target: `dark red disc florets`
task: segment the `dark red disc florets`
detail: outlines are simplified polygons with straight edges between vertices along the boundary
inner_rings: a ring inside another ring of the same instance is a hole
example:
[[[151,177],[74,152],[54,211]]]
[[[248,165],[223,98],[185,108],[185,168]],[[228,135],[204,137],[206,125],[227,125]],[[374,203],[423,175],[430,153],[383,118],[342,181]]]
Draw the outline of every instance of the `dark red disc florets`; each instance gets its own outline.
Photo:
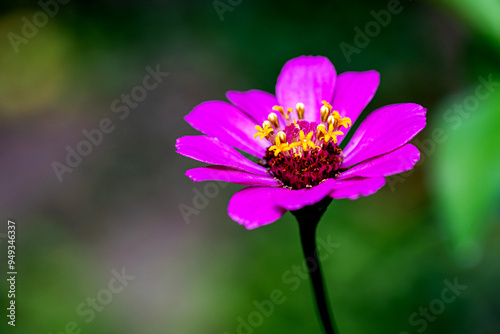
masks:
[[[322,143],[317,147],[304,150],[300,146],[290,151],[280,152],[277,156],[269,148],[266,152],[264,159],[269,169],[270,174],[280,181],[284,186],[293,189],[299,189],[312,187],[317,185],[326,179],[331,178],[335,178],[340,173],[339,169],[343,161],[342,151],[338,145],[332,141]],[[284,130],[286,137],[291,139],[291,141],[298,141],[300,131],[309,132],[313,132],[313,138],[316,138],[316,132],[317,124],[313,122],[300,121],[295,125],[289,125]]]

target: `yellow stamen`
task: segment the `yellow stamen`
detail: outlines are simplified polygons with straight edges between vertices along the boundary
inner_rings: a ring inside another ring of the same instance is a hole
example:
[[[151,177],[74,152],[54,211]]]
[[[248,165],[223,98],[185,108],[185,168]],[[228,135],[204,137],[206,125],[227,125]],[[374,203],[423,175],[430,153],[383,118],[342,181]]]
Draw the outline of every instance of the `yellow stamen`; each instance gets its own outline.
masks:
[[[281,143],[285,143],[286,141],[286,134],[282,131],[280,131],[277,136],[277,138]]]
[[[332,115],[337,121],[338,125],[338,127],[343,126],[346,128],[350,127],[352,124],[351,119],[348,117],[341,117],[338,111],[334,111],[333,110]]]
[[[287,119],[289,118],[288,114],[289,113],[284,111],[283,107],[279,106],[273,106],[273,108],[272,109],[277,111],[280,112],[280,113],[283,117]]]
[[[268,115],[268,119],[271,124],[272,124],[275,129],[279,129],[279,121],[276,113],[271,113]]]
[[[282,115],[283,113],[283,107],[276,105],[277,106],[273,106],[272,109],[277,111],[281,113]]]
[[[258,132],[254,135],[254,139],[255,138],[260,135],[260,139],[266,138],[273,134],[274,132],[270,122],[268,121],[264,121],[262,127],[258,125],[255,126],[255,128],[257,131]]]
[[[280,131],[276,137],[276,141],[274,146],[269,147],[269,151],[274,151],[274,155],[277,156],[280,152],[284,152],[289,150],[291,149],[286,141],[286,136],[284,132]]]
[[[330,113],[331,109],[332,111],[332,106],[327,102],[323,100],[322,102],[325,108],[326,107]]]
[[[347,117],[343,117],[343,119],[342,117],[339,123],[339,126],[344,126],[346,129],[352,125],[351,120],[351,119]]]
[[[305,107],[303,103],[300,102],[296,104],[296,109],[299,120],[300,120],[304,119],[304,115]]]
[[[317,127],[317,138],[320,139],[324,138],[329,135],[328,134],[328,133],[325,126],[326,125],[320,124]],[[325,142],[327,141],[326,139]]]
[[[334,127],[333,124],[329,124],[328,132],[326,128],[323,124],[319,124],[317,128],[317,133],[318,139],[323,139],[325,143],[333,139],[334,143],[337,143],[337,138],[335,138],[339,135],[343,135],[344,134],[340,131],[334,131]]]
[[[325,106],[322,106],[320,110],[321,114],[321,120],[322,122],[326,122],[327,119],[329,115],[330,111],[327,106],[323,105]]]
[[[306,136],[302,130],[299,133],[300,140],[300,144],[302,145],[304,151],[308,151],[310,146],[313,149],[317,147],[316,146],[311,140],[311,139],[313,135],[313,131],[309,132]]]
[[[333,115],[329,115],[327,119],[327,124],[328,126],[332,125],[334,129],[338,127],[338,121]]]

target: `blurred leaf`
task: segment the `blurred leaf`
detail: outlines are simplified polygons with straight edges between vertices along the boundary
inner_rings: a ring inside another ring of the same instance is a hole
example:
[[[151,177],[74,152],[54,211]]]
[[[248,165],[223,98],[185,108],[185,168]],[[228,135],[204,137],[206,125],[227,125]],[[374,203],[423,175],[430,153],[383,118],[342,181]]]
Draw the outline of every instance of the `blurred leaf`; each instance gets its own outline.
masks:
[[[440,0],[449,7],[451,7],[472,24],[475,28],[479,30],[484,34],[493,39],[496,44],[500,47],[500,20],[498,19],[500,16],[500,2],[497,0],[483,0],[479,1],[475,0]]]
[[[444,225],[461,260],[468,262],[477,260],[480,253],[479,241],[486,231],[494,213],[500,192],[500,132],[498,128],[500,121],[500,91],[494,91],[489,97],[482,99],[473,94],[456,97],[446,104],[448,108],[444,110],[443,117],[437,125],[436,129],[442,128],[447,136],[445,141],[437,146],[432,186],[437,200],[437,204]],[[466,107],[461,109],[465,112],[460,115],[457,105],[466,105],[474,100],[479,102],[478,108],[470,108],[470,114]]]

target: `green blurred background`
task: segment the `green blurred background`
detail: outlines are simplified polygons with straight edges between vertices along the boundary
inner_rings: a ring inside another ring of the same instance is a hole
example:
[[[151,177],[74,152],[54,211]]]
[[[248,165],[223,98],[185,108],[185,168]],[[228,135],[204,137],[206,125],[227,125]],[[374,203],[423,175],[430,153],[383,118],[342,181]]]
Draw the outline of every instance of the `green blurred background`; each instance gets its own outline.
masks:
[[[182,118],[201,101],[225,98],[225,91],[259,88],[273,93],[277,75],[286,60],[306,53],[330,57],[338,72],[376,69],[381,73],[381,88],[363,114],[389,103],[414,102],[428,107],[428,125],[415,142],[422,150],[422,160],[413,171],[389,179],[387,187],[367,199],[334,201],[321,222],[317,235],[338,245],[323,263],[330,299],[341,334],[357,333],[500,333],[500,242],[500,144],[500,2],[493,0],[400,1],[398,12],[354,54],[346,58],[340,43],[355,45],[356,27],[362,30],[392,1],[219,1],[73,1],[48,8],[53,15],[34,32],[22,27],[35,18],[44,23],[39,2],[19,1],[0,5],[0,203],[3,220],[0,230],[1,276],[5,278],[7,217],[17,222],[17,327],[6,325],[7,280],[0,280],[2,312],[0,333],[238,333],[239,317],[245,321],[257,310],[254,301],[268,300],[273,289],[282,290],[286,300],[255,325],[239,333],[321,333],[308,281],[303,280],[296,291],[283,278],[294,265],[303,265],[297,225],[289,213],[272,225],[249,232],[230,219],[225,211],[230,197],[240,186],[219,187],[219,192],[200,213],[184,221],[178,205],[192,205],[196,189],[203,192],[205,184],[195,184],[184,175],[185,170],[201,164],[175,154],[175,138],[196,133]],[[64,163],[68,145],[74,149],[85,137],[81,131],[96,129],[103,118],[111,119],[115,128],[60,182],[52,166],[54,161]],[[111,104],[141,84],[148,68],[158,67],[169,75],[121,120]],[[110,294],[107,289],[113,270],[135,276],[119,293]],[[468,286],[452,303],[440,303],[446,280]],[[77,308],[95,297],[106,303],[97,305],[93,318]],[[424,317],[418,312],[429,307],[439,314]]]

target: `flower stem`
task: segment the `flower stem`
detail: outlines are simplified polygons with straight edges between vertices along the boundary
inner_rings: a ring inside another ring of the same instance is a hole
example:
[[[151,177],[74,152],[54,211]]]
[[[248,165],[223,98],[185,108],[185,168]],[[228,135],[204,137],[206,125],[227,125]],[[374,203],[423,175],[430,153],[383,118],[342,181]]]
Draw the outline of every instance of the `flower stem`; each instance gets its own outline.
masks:
[[[308,206],[296,211],[292,211],[298,221],[301,241],[304,255],[313,287],[318,311],[326,334],[334,334],[339,332],[335,328],[335,324],[330,315],[328,303],[326,299],[326,290],[324,285],[320,262],[319,263],[315,236],[316,228],[321,218],[332,199],[329,197],[328,197],[314,205]]]

